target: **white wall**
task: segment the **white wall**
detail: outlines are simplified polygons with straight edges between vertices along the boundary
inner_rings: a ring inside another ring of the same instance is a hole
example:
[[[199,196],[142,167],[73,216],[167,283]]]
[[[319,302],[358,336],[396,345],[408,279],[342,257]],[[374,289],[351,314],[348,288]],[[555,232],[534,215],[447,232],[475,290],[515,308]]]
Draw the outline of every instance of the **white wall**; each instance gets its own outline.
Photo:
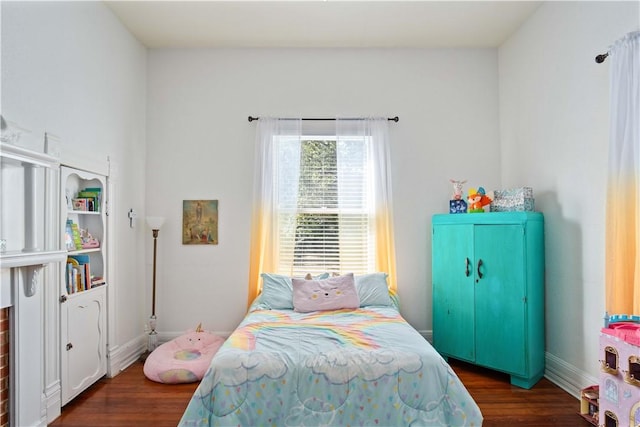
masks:
[[[537,208],[546,214],[546,347],[552,361],[557,360],[557,366],[548,364],[546,369],[573,372],[576,387],[586,386],[585,382],[598,378],[598,330],[603,326],[604,304],[604,235],[609,119],[609,60],[601,65],[594,62],[595,55],[606,52],[611,44],[626,33],[640,28],[639,2],[550,2],[543,5],[499,50],[500,114],[500,130],[502,161],[502,182],[505,187],[529,185],[534,188]]]
[[[153,50],[149,52],[147,124],[147,212],[169,218],[160,233],[158,263],[158,330],[175,334],[201,323],[210,330],[227,333],[237,325],[246,310],[255,127],[246,120],[249,115],[332,117],[337,115],[358,116],[399,116],[400,122],[390,124],[399,292],[403,314],[419,331],[431,330],[430,216],[447,211],[451,188],[449,178],[466,179],[472,184],[497,189],[500,175],[498,123],[497,50],[343,49],[213,49],[209,50]],[[182,246],[181,241],[182,201],[190,199],[219,199],[219,246]]]
[[[117,306],[115,329],[109,329],[111,350],[140,336],[144,319],[143,306],[145,274],[144,239],[147,235],[144,227],[129,229],[126,217],[127,209],[134,208],[144,216],[145,166],[146,50],[101,2],[2,2],[2,82],[1,103],[3,116],[29,129],[42,143],[45,131],[60,137],[63,162],[82,167],[107,169],[107,155],[118,168],[114,175],[115,192],[111,199],[110,223],[114,228],[112,246],[115,257],[109,261],[118,267],[110,280],[115,300],[109,301],[112,307]],[[56,379],[57,372],[47,372],[48,382]],[[46,361],[57,360],[53,352],[48,352]],[[52,292],[53,304],[57,304],[58,292]],[[60,369],[54,361],[52,369]]]

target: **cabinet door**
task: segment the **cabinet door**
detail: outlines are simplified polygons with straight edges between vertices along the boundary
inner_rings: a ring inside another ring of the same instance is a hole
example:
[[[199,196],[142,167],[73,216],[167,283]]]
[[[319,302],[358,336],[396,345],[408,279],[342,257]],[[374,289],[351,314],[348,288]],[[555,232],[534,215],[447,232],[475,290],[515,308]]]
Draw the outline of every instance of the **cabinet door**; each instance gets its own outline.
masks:
[[[476,315],[476,363],[510,373],[524,375],[526,367],[526,349],[525,308],[526,302],[525,279],[524,225],[476,225],[474,234],[475,246],[475,260],[474,271],[475,275]]]
[[[433,338],[435,348],[442,354],[470,361],[475,361],[474,319],[475,315],[474,305],[473,238],[473,225],[463,224],[459,225],[434,226],[432,239],[433,315]]]
[[[105,288],[101,287],[72,296],[61,305],[61,340],[63,356],[62,361],[62,403],[64,405],[88,386],[106,374],[106,325]]]

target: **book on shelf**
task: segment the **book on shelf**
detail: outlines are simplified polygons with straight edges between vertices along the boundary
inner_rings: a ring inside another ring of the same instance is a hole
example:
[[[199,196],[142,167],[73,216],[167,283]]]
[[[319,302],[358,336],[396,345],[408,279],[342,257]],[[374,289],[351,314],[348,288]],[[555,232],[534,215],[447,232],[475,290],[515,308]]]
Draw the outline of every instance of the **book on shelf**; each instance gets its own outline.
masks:
[[[81,254],[79,255],[72,255],[67,257],[67,270],[68,274],[67,283],[67,289],[68,293],[73,293],[83,291],[90,289],[92,285],[91,280],[91,274],[90,259],[88,255]],[[69,268],[71,268],[71,276],[69,276]]]
[[[103,189],[100,187],[87,187],[82,190],[83,191],[96,193],[99,198]]]
[[[79,291],[79,265],[76,259],[67,258],[66,271],[66,283],[67,293],[71,294],[75,293]]]
[[[78,264],[77,260],[68,257],[66,267],[67,265],[67,290],[69,294],[77,292],[77,284]]]
[[[75,293],[81,291],[80,279],[80,275],[79,270],[76,266],[72,268],[73,275],[72,279],[73,281],[72,292]]]
[[[82,245],[82,241],[78,225],[72,221],[71,225],[73,240],[75,246],[75,250],[81,250],[83,249]]]
[[[66,265],[66,276],[65,274],[66,282],[66,288],[67,294],[75,293],[74,288],[74,281],[73,264],[68,262]]]
[[[91,277],[91,288],[106,284],[104,277],[98,276],[94,277]]]
[[[86,289],[86,280],[85,267],[86,266],[82,265],[78,267],[78,291],[85,291]]]
[[[67,219],[65,229],[65,246],[66,250],[71,251],[76,250],[76,246],[73,237],[72,225],[73,221],[71,219]]]
[[[82,281],[84,289],[85,290],[91,289],[92,286],[91,281],[90,265],[89,266],[89,263],[83,265],[84,267],[83,281]]]
[[[101,195],[102,189],[95,187],[88,187],[78,192],[77,198],[83,198],[87,200],[87,210],[92,211],[99,211],[99,208],[101,200]]]
[[[76,254],[72,255],[69,255],[68,258],[72,259],[77,261],[78,264],[89,264],[90,262],[90,256],[86,254]]]
[[[73,210],[76,211],[88,211],[88,200],[90,199],[84,198],[74,198],[72,201]]]

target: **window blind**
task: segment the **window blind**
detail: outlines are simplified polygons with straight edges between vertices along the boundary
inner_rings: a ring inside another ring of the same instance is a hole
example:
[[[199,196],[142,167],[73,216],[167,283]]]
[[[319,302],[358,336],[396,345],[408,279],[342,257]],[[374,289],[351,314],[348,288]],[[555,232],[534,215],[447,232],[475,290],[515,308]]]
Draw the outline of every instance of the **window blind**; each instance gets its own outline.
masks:
[[[276,244],[278,269],[280,273],[295,276],[327,272],[363,274],[374,270],[375,260],[375,234],[372,229],[372,171],[368,138],[362,137],[338,138],[323,137],[288,140],[284,136],[278,145],[278,178],[275,189],[278,198],[276,223],[278,240]]]

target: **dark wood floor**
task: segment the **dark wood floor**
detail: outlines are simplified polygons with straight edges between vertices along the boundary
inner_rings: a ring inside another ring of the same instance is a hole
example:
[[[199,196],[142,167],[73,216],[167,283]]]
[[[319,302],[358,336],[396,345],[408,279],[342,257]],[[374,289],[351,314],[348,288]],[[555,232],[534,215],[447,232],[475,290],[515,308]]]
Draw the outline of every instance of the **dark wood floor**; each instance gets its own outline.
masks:
[[[542,427],[546,426],[567,427],[593,427],[579,415],[580,404],[579,400],[575,398],[545,378],[541,379],[530,391],[510,385],[508,375],[493,371],[450,359],[449,362],[480,408],[484,418],[483,427],[512,426]]]
[[[63,408],[62,415],[49,426],[151,426],[155,427],[176,426],[197,384],[167,385],[152,382],[146,379],[142,371],[142,363],[137,362],[114,378],[101,380]],[[509,376],[450,359],[451,365],[476,401],[483,414],[485,427],[499,426],[560,427],[588,427],[592,425],[579,416],[579,401],[544,378],[529,391],[509,385]]]

